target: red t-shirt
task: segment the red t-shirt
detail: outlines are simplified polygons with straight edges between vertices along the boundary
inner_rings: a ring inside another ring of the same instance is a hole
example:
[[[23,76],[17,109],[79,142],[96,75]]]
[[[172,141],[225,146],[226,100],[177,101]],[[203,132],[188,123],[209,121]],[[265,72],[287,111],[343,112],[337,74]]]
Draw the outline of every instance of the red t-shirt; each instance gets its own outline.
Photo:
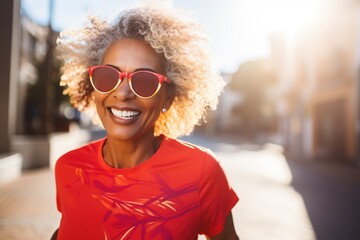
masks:
[[[186,240],[197,239],[199,233],[214,237],[222,231],[226,218],[239,199],[229,185],[224,173],[217,160],[206,150],[185,142],[164,137],[161,145],[157,152],[149,159],[135,167],[126,169],[115,169],[106,164],[102,155],[102,148],[106,139],[102,139],[75,150],[68,152],[57,161],[56,166],[57,207],[62,214],[58,235],[58,239],[63,240],[81,239],[92,240],[109,239],[134,240],[142,239],[161,240],[182,239]]]

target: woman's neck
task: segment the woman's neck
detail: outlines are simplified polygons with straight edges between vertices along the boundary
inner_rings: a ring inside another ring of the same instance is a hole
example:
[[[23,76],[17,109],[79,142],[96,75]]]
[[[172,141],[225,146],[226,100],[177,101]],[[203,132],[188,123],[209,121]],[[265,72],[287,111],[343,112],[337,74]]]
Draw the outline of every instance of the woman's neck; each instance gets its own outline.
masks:
[[[104,160],[108,165],[114,168],[131,168],[140,164],[151,157],[157,150],[160,145],[160,138],[151,135],[131,141],[129,140],[121,140],[108,136],[102,151]]]

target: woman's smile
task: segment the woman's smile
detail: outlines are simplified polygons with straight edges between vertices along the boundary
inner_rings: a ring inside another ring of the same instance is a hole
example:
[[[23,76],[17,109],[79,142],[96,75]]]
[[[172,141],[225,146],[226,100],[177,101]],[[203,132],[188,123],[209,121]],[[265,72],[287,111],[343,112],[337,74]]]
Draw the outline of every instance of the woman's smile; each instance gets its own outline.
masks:
[[[113,108],[110,109],[110,110],[113,115],[118,118],[127,120],[136,118],[136,117],[140,115],[140,112],[136,111],[128,110],[120,110]]]

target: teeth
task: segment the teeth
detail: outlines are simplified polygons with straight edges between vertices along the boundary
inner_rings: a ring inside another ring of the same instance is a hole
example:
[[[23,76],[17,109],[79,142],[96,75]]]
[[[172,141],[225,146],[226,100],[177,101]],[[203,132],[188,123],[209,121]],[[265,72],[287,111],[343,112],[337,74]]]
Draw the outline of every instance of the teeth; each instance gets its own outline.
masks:
[[[123,111],[112,108],[111,107],[111,111],[114,116],[118,118],[127,119],[131,119],[139,115],[141,113],[134,111]]]

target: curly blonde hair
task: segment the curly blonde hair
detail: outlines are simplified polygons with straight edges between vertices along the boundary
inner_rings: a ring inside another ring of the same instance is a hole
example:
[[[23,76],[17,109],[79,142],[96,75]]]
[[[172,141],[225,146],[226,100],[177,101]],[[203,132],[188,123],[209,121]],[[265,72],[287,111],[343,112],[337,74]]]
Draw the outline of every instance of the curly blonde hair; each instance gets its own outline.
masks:
[[[155,51],[163,55],[167,62],[166,74],[172,81],[175,86],[174,99],[170,108],[165,114],[161,114],[155,125],[155,135],[163,134],[170,137],[177,137],[190,134],[195,126],[204,118],[208,109],[216,109],[218,98],[224,88],[224,82],[216,70],[208,40],[201,27],[193,18],[189,12],[166,5],[161,6],[148,3],[144,3],[140,6],[122,11],[117,20],[111,23],[97,17],[89,17],[89,22],[80,28],[62,32],[58,40],[57,52],[59,58],[63,63],[60,85],[65,87],[64,94],[68,94],[74,107],[89,114],[96,123],[100,124],[95,107],[93,89],[89,81],[88,66],[102,64],[102,58],[106,49],[116,40],[127,38],[138,39],[150,44]]]

